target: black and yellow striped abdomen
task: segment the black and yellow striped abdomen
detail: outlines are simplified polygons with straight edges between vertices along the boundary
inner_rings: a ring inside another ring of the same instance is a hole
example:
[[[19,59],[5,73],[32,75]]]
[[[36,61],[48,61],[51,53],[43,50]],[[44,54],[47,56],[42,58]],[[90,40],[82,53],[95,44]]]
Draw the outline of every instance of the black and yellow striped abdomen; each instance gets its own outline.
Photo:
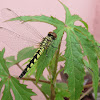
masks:
[[[44,51],[44,48],[42,47],[40,47],[34,55],[32,59],[24,70],[19,77],[22,78],[26,73],[26,72],[30,71],[29,70],[32,66],[38,59]]]
[[[47,49],[49,47],[53,40],[55,40],[57,36],[56,35],[54,32],[50,32],[47,34],[49,35],[44,38],[43,39],[41,43],[40,42],[40,47],[36,52],[31,60],[27,66],[24,70],[19,77],[20,78],[22,78],[29,70],[32,66],[39,58],[46,48]]]

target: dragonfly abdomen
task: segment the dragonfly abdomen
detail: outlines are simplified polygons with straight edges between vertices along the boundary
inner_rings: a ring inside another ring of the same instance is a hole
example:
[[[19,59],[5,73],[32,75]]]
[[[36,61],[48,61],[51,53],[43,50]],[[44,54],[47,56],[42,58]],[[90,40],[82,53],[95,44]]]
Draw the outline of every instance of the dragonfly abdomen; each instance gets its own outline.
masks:
[[[19,77],[20,78],[22,78],[29,70],[38,59],[44,51],[44,47],[40,47],[34,55],[32,59],[24,70]]]

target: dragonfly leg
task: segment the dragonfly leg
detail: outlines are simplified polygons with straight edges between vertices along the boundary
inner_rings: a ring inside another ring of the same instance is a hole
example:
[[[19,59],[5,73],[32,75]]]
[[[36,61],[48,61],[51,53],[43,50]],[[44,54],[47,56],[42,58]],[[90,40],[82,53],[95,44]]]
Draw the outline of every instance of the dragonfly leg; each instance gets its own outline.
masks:
[[[47,55],[48,50],[46,50],[46,56],[48,56],[48,53]]]
[[[50,45],[54,48],[58,48],[56,47],[52,45]]]

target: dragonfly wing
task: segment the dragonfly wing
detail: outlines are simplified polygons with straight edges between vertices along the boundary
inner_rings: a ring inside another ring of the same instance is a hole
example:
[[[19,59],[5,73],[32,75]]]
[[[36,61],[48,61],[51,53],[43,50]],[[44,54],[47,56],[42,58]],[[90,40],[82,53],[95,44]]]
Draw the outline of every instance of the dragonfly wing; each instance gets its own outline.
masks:
[[[22,49],[26,47],[28,47],[34,45],[32,41],[31,42],[29,38],[29,41],[28,38],[23,37],[16,33],[5,28],[1,27],[0,28],[0,42],[2,42],[8,46],[8,47],[14,51],[18,51],[17,52]]]
[[[19,35],[24,36],[30,38],[30,40],[38,41],[37,40],[39,41],[37,42],[41,42],[41,41],[43,37],[44,36],[40,36],[40,33],[33,27],[26,23],[22,23],[21,21],[6,21],[8,22],[4,22],[6,23],[11,27],[13,31],[18,33]],[[1,16],[3,17],[4,21],[9,20],[9,19],[19,17],[15,12],[7,8],[3,9],[1,11]]]

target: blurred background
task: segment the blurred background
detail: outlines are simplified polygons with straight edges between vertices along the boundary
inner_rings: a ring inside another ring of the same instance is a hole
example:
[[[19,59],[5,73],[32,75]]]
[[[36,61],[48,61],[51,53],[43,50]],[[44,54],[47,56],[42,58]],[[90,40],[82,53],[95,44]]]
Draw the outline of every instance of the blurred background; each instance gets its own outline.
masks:
[[[57,18],[62,21],[65,21],[65,12],[63,7],[58,1],[58,0],[0,0],[0,10],[4,8],[9,8],[15,12],[19,15],[21,16],[28,15],[34,16],[35,15],[40,15],[53,16]],[[94,36],[96,40],[100,42],[100,10],[100,0],[60,0],[62,2],[68,7],[72,15],[73,14],[78,14],[84,21],[88,23],[89,28],[89,32],[91,32]],[[41,35],[46,36],[49,31],[52,31],[56,28],[48,24],[44,23],[34,23],[30,22],[29,24],[34,27],[39,31]],[[31,83],[26,82],[25,81],[26,85],[27,83],[29,88],[33,88],[33,91],[37,93],[39,95],[31,98],[33,99],[31,100],[45,100],[45,98],[39,90]],[[2,19],[0,17],[0,26],[11,29],[6,25],[7,24],[2,23]],[[11,70],[13,74],[13,71],[15,75],[21,72],[22,71],[17,70],[16,72],[16,69],[12,68]],[[4,45],[1,41],[0,44],[0,51],[4,46]],[[0,34],[1,36],[1,32]],[[0,97],[1,99],[1,95]]]

